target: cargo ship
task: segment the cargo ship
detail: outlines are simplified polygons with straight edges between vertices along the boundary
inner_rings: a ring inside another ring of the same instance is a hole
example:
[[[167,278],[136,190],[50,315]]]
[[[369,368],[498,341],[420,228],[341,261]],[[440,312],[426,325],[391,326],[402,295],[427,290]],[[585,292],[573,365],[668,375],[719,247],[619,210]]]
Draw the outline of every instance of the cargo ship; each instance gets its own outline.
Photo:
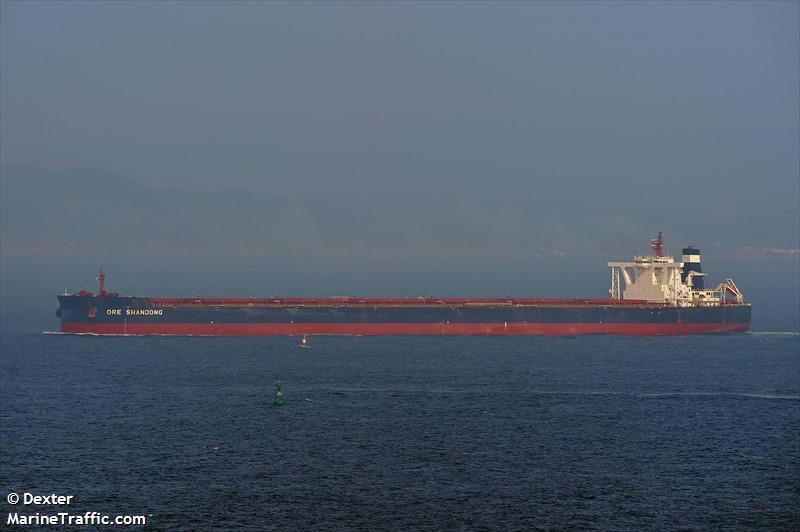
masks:
[[[664,255],[662,234],[651,241],[652,254],[634,257],[631,262],[607,262],[612,274],[609,297],[602,299],[448,298],[425,297],[395,298],[328,297],[324,298],[200,298],[129,297],[106,291],[104,271],[99,271],[99,293],[83,291],[58,295],[61,331],[65,333],[105,335],[269,336],[284,335],[558,335],[607,334],[638,336],[654,336],[744,332],[750,327],[751,306],[730,278],[711,289],[705,288],[699,249],[695,245],[684,248],[681,262]]]

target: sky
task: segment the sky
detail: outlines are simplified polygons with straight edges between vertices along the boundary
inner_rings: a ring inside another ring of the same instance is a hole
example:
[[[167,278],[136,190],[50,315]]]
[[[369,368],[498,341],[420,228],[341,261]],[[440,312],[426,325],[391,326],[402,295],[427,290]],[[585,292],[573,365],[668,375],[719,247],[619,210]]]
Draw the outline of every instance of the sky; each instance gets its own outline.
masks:
[[[797,323],[800,221],[800,3],[796,2],[300,2],[5,2],[0,3],[0,257],[4,303],[38,287],[50,303],[52,287],[68,283],[91,289],[100,263],[121,291],[239,295],[391,294],[604,296],[609,286],[605,262],[643,253],[656,231],[663,230],[669,252],[695,242],[718,271],[715,280],[733,276],[746,294],[766,302],[776,293]]]

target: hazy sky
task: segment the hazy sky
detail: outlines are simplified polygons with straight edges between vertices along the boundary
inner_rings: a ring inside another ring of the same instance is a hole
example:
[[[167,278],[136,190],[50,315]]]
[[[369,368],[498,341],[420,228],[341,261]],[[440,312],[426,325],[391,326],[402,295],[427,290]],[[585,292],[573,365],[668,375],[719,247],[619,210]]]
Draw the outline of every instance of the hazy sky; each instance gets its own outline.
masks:
[[[280,257],[290,263],[312,257],[318,263],[398,258],[424,265],[427,258],[463,260],[587,253],[605,261],[645,251],[647,239],[661,228],[674,249],[692,241],[720,253],[759,253],[765,248],[798,248],[800,183],[799,2],[354,3],[200,2],[2,2],[1,6],[0,152],[2,156],[0,250],[5,258],[68,262],[76,257],[165,257],[180,261],[232,257]]]

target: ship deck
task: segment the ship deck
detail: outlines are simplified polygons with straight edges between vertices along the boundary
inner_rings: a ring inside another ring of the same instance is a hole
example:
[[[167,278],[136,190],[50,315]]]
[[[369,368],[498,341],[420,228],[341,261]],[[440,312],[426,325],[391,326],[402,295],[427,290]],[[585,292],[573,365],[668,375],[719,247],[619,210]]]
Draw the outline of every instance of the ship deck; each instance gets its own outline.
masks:
[[[427,297],[405,298],[364,298],[348,296],[323,298],[148,298],[150,304],[156,307],[455,307],[459,308],[476,307],[505,307],[526,306],[549,307],[585,307],[608,306],[620,307],[639,306],[671,306],[670,303],[651,302],[644,300],[588,299],[522,298],[439,298]]]

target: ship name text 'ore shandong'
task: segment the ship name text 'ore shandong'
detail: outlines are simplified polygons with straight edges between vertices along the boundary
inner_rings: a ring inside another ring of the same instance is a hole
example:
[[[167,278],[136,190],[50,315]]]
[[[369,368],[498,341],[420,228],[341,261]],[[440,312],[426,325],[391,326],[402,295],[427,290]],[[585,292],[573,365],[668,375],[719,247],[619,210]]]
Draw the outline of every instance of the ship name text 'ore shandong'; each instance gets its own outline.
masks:
[[[104,272],[99,273],[99,294],[84,291],[58,296],[62,333],[116,335],[267,336],[274,335],[554,335],[609,334],[647,336],[742,332],[750,327],[751,307],[731,279],[713,288],[705,288],[699,249],[692,246],[684,248],[681,263],[663,254],[663,242],[660,234],[652,242],[653,255],[635,256],[632,262],[608,262],[611,273],[610,297],[605,299],[459,298],[370,298],[348,297],[312,298],[183,298],[129,297],[106,291]]]

